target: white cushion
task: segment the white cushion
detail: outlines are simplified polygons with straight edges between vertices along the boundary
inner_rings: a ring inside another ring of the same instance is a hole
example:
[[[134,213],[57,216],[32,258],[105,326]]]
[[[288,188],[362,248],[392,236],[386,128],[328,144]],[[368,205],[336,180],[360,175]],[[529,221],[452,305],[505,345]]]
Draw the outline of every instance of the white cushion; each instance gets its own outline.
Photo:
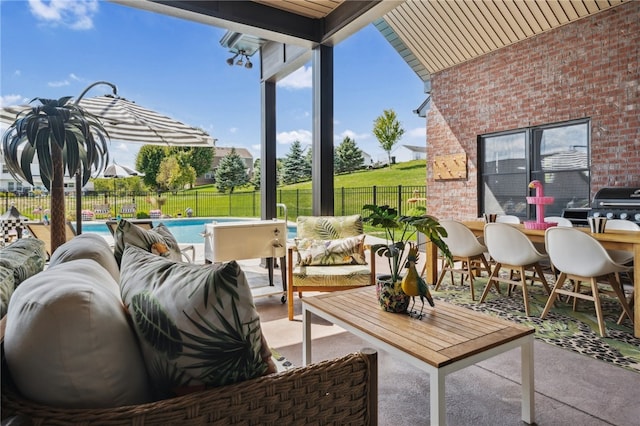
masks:
[[[23,282],[15,291],[9,304],[4,345],[7,365],[19,390],[26,398],[43,404],[66,408],[103,408],[142,403],[150,401],[148,377],[135,334],[131,328],[119,294],[119,287],[108,272],[93,260],[79,259],[55,265]]]
[[[77,259],[91,259],[97,262],[108,271],[116,282],[119,282],[120,276],[119,268],[114,256],[113,250],[109,246],[105,239],[101,235],[90,233],[86,233],[77,236],[68,241],[56,249],[50,258],[49,267],[62,263]]]
[[[244,273],[235,261],[204,266],[173,261],[167,258],[156,256],[135,246],[127,245],[124,251],[121,264],[121,284],[122,298],[132,317],[149,371],[155,398],[164,398],[187,392],[199,386],[220,386],[256,377],[266,373],[269,367],[265,360],[270,360],[270,351],[262,335],[259,317]]]

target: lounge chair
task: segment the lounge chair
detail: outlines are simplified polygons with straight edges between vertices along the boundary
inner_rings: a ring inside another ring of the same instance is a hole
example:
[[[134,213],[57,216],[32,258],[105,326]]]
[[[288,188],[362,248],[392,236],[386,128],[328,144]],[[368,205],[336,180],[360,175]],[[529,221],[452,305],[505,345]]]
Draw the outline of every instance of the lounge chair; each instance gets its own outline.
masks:
[[[107,204],[99,204],[93,206],[93,210],[96,219],[100,219],[109,218],[111,217],[111,210],[109,205]]]
[[[52,253],[51,246],[51,238],[50,225],[46,224],[42,222],[27,222],[25,224],[28,230],[32,236],[45,242],[45,249],[48,257],[50,258]],[[76,236],[76,231],[71,222],[67,221],[65,229],[66,233],[66,241],[68,241]]]
[[[126,204],[121,207],[120,212],[120,216],[123,217],[135,217],[136,211],[137,209],[135,204]]]

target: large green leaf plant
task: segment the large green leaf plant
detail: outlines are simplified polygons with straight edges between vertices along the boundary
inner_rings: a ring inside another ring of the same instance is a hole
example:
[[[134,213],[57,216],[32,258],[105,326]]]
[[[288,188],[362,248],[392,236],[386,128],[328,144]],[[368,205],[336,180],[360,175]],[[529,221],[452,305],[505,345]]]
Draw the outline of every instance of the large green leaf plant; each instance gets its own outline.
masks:
[[[44,185],[51,192],[51,242],[53,251],[66,241],[65,223],[66,217],[64,195],[64,175],[66,170],[70,178],[79,173],[83,186],[87,183],[94,169],[97,173],[102,172],[108,163],[109,157],[107,146],[108,135],[99,119],[72,101],[70,96],[57,99],[34,98],[30,103],[39,100],[40,104],[17,114],[15,122],[4,132],[2,139],[2,149],[6,165],[14,179],[34,184],[31,166],[37,157],[40,177]]]
[[[399,215],[397,209],[385,205],[381,206],[370,204],[363,206],[363,210],[370,212],[368,216],[363,216],[363,221],[375,227],[385,229],[386,244],[373,244],[370,249],[379,256],[386,256],[390,269],[392,282],[396,282],[402,279],[402,271],[405,267],[410,246],[409,241],[419,232],[423,233],[427,241],[436,245],[448,262],[452,263],[452,256],[448,247],[443,238],[447,236],[446,231],[435,217],[426,214],[426,209],[422,206],[418,206],[412,209],[408,215]]]

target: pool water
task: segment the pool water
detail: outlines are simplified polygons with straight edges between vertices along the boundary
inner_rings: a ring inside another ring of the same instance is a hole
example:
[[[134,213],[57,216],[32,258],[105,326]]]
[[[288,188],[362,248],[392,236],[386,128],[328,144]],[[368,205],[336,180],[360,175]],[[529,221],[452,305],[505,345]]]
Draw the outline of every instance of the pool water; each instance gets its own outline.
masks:
[[[205,230],[205,224],[209,224],[214,221],[219,222],[231,222],[256,220],[257,219],[237,218],[183,218],[181,219],[171,219],[153,220],[154,227],[162,223],[166,225],[179,243],[204,243],[204,238],[202,234]],[[88,222],[82,221],[82,231],[84,232],[110,236],[111,234],[107,226],[104,222]],[[288,226],[288,239],[293,239],[296,235],[296,226]]]

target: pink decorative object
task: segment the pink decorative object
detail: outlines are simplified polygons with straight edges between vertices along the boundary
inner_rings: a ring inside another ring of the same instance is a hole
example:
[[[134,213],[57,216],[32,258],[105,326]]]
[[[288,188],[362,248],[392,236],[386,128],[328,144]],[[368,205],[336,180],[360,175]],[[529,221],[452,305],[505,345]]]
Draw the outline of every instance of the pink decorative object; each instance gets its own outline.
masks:
[[[554,197],[544,196],[541,182],[537,180],[532,180],[527,187],[536,189],[536,193],[534,197],[527,196],[526,199],[528,204],[532,204],[536,205],[536,221],[525,221],[524,225],[526,229],[531,229],[544,230],[558,224],[554,222],[544,222],[544,205],[552,204],[554,201]]]

